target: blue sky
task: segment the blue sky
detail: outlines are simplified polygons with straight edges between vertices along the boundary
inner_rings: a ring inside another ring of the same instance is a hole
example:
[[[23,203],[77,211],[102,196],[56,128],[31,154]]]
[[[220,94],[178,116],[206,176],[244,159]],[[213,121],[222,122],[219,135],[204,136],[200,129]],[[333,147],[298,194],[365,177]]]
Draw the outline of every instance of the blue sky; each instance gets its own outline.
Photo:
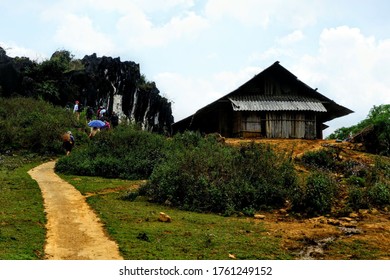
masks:
[[[198,109],[232,91],[277,60],[302,81],[334,101],[356,112],[328,123],[330,127],[324,131],[326,136],[339,127],[353,125],[365,118],[373,105],[390,104],[390,20],[388,16],[390,9],[390,2],[385,0],[358,1],[350,0],[300,0],[292,1],[270,0],[66,0],[51,1],[47,0],[0,0],[0,46],[4,48],[9,56],[27,56],[35,60],[48,59],[55,50],[69,50],[77,58],[92,54],[120,57],[122,61],[129,60],[140,64],[141,72],[148,80],[155,81],[162,94],[173,102],[173,113],[176,121],[194,113]]]

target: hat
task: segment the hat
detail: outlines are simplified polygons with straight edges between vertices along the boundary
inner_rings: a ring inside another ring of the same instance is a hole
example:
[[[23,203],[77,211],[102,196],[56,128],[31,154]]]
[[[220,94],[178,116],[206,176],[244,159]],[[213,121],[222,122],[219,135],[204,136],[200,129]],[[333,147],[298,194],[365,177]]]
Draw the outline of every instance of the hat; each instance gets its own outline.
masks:
[[[70,131],[68,131],[67,134],[72,134],[72,132]]]

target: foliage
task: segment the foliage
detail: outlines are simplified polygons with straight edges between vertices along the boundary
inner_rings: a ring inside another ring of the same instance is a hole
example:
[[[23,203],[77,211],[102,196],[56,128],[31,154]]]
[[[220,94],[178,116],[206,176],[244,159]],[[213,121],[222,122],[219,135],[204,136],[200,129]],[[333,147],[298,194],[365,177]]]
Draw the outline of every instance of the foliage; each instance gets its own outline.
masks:
[[[385,206],[390,205],[390,184],[381,182],[378,182],[370,188],[368,190],[368,198],[372,206],[381,207]]]
[[[294,170],[287,159],[275,153],[269,146],[257,145],[253,143],[237,148],[221,144],[214,138],[210,137],[204,138],[198,133],[187,132],[175,136],[172,140],[162,162],[154,169],[149,182],[142,190],[154,201],[161,203],[168,203],[183,209],[202,212],[214,212],[229,215],[235,212],[242,212],[250,214],[263,207],[273,207],[282,205],[287,197],[288,190],[293,188],[296,183]]]
[[[356,211],[360,209],[365,209],[369,208],[368,198],[367,195],[366,188],[359,186],[353,185],[349,187],[348,194],[348,202],[347,200],[348,205],[352,209]]]
[[[59,160],[56,165],[56,171],[68,174],[96,176],[111,178],[138,179],[147,179],[161,158],[166,141],[164,137],[160,135],[135,129],[129,126],[122,125],[109,131],[103,131],[99,133],[89,141],[87,145],[79,149],[75,149],[69,157],[64,157]]]
[[[337,194],[337,186],[335,181],[333,177],[328,173],[321,171],[313,171],[307,177],[305,186],[298,191],[296,193],[292,201],[294,211],[305,212],[310,215],[320,214],[319,215],[330,213],[332,206]]]
[[[348,194],[348,204],[353,210],[366,209],[372,207],[384,207],[390,204],[390,186],[389,182],[390,174],[390,162],[384,157],[377,156],[375,159],[375,164],[371,167],[366,167],[364,173],[360,172],[362,177],[351,175],[345,180],[349,187]]]
[[[47,101],[54,104],[61,105],[65,105],[68,100],[74,99],[73,95],[72,85],[64,78],[64,74],[74,68],[75,63],[73,60],[73,56],[69,51],[64,50],[60,51],[56,51],[49,60],[45,60],[40,63],[33,63],[25,70],[24,85],[26,91],[29,92],[29,96]]]
[[[335,151],[332,149],[319,149],[321,150],[313,151],[309,151],[304,153],[301,159],[302,163],[308,166],[316,168],[330,170],[334,169],[336,165],[335,156]]]
[[[70,113],[63,109],[52,105],[44,101],[41,101],[30,98],[2,98],[0,101],[0,129],[2,133],[0,135],[0,152],[4,152],[10,150],[27,150],[42,154],[57,154],[62,152],[62,144],[61,135],[68,130],[73,128],[77,125],[76,121]]]
[[[367,150],[374,153],[386,155],[390,155],[390,104],[383,104],[378,106],[373,106],[370,111],[367,117],[362,121],[357,124],[350,127],[343,127],[337,130],[328,137],[330,139],[347,139],[349,136],[349,134],[356,134],[360,132],[364,129],[370,128],[371,134],[365,140]]]

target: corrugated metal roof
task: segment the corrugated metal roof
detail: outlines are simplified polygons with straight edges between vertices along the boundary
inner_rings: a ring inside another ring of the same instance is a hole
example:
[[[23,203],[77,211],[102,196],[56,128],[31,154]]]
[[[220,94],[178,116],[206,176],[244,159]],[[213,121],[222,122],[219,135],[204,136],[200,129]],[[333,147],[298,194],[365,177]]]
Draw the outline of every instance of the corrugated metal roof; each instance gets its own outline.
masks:
[[[327,111],[323,104],[317,99],[299,96],[274,96],[260,95],[256,96],[233,96],[229,97],[230,102],[231,101],[234,111],[306,111],[323,112],[327,112]]]

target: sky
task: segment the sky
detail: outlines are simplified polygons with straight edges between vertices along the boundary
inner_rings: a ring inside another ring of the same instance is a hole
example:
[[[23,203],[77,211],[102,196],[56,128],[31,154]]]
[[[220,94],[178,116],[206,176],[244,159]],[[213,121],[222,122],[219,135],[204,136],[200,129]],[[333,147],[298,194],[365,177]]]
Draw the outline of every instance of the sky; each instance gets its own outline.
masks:
[[[356,124],[366,118],[373,105],[390,104],[390,1],[384,0],[359,1],[353,0],[297,0],[293,1],[271,0],[109,0],[0,0],[0,46],[6,50],[8,56],[26,56],[37,61],[48,59],[56,50],[68,50],[77,58],[95,53],[99,56],[120,57],[121,61],[133,61],[139,64],[141,73],[150,81],[154,81],[163,96],[171,101],[175,122],[185,118],[204,106],[231,92],[276,61],[295,75],[300,80],[337,103],[354,111],[354,113],[328,122],[324,135],[328,135],[336,129]]]

